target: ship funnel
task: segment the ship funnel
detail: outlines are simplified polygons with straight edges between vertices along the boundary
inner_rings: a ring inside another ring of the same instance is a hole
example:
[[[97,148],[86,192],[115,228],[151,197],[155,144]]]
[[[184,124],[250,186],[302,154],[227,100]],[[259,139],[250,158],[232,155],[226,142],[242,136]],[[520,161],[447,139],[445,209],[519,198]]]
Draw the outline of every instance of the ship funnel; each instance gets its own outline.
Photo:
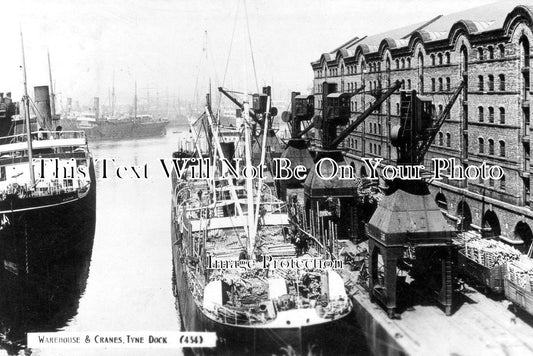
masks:
[[[49,86],[35,86],[34,89],[35,105],[38,123],[39,123],[40,127],[51,127],[51,118],[52,120],[50,103]]]
[[[94,97],[94,111],[96,120],[100,119],[99,118],[99,97]]]

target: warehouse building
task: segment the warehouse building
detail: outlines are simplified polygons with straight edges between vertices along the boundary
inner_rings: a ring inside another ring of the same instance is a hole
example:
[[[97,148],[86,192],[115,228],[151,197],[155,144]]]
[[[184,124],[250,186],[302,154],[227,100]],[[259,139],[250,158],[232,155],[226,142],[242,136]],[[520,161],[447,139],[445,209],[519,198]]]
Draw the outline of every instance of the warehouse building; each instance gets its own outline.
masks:
[[[322,54],[319,59],[311,64],[314,72],[315,107],[319,116],[322,103],[321,89],[324,82],[337,83],[337,91],[352,93],[350,106],[353,120],[368,107],[378,93],[397,81],[401,81],[403,90],[414,90],[432,100],[436,115],[443,110],[462,80],[465,86],[426,156],[425,167],[431,167],[430,160],[435,157],[452,158],[462,167],[479,166],[484,162],[489,166],[496,165],[502,167],[505,174],[503,179],[431,180],[431,188],[441,209],[451,223],[464,230],[476,230],[487,236],[494,236],[527,253],[533,239],[533,203],[530,156],[531,127],[530,122],[530,47],[533,42],[533,7],[510,2],[502,2],[432,19],[381,34],[354,38],[331,52]],[[390,143],[389,137],[392,126],[399,124],[400,96],[397,92],[342,143],[346,159],[362,176],[367,174],[362,158],[383,157],[382,164],[394,164],[397,150]]]

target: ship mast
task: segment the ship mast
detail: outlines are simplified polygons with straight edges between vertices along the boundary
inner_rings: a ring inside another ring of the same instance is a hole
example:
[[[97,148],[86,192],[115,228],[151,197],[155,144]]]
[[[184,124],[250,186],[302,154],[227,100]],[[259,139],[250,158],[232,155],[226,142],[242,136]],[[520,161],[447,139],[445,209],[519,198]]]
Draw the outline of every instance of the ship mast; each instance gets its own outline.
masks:
[[[31,138],[31,128],[29,108],[29,98],[27,88],[27,79],[26,72],[25,55],[24,48],[22,31],[20,32],[21,38],[22,55],[23,67],[23,72],[24,94],[23,99],[25,111],[25,123],[27,128],[26,131],[26,136],[28,148],[28,160],[31,186],[33,187],[35,183],[35,179],[33,165],[32,139]]]
[[[51,115],[53,121],[55,118],[56,113],[55,108],[55,96],[53,86],[50,57],[48,50],[47,53],[49,70],[50,90],[50,101]]]
[[[137,83],[135,80],[135,85],[134,102],[134,115],[133,120],[134,124],[136,122],[137,114]]]

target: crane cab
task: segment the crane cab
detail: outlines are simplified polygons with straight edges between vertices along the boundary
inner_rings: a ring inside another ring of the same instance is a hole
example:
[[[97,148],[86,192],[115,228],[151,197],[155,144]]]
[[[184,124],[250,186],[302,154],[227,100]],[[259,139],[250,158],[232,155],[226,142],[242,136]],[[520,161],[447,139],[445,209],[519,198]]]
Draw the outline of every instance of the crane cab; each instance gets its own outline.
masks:
[[[268,95],[266,94],[253,94],[252,97],[252,108],[256,114],[262,114],[266,112],[267,111],[267,107]]]
[[[351,95],[348,93],[332,93],[327,96],[326,119],[334,122],[339,125],[345,125],[349,122],[350,114],[350,101]]]
[[[297,95],[295,98],[295,110],[294,112],[296,117],[301,120],[309,120],[313,117],[314,113],[314,95]]]

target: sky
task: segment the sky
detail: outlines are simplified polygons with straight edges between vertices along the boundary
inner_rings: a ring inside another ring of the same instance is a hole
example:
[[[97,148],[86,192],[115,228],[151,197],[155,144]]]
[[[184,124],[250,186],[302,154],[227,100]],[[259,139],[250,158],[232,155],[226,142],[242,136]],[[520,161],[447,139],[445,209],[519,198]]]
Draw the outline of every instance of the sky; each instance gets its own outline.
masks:
[[[289,100],[291,90],[306,92],[312,87],[313,74],[309,63],[356,36],[370,35],[447,14],[490,3],[495,0],[340,0],[336,1],[316,0],[122,0],[25,0],[2,2],[3,23],[3,53],[0,69],[0,91],[12,93],[16,100],[23,94],[21,40],[21,30],[23,34],[29,92],[35,86],[49,84],[47,51],[50,55],[52,74],[58,101],[71,97],[88,106],[97,95],[103,105],[108,103],[110,90],[114,86],[118,103],[128,104],[133,102],[135,82],[140,100],[159,97],[179,97],[183,100],[192,100],[205,95],[211,82],[212,90],[221,85],[236,91],[256,92],[262,85],[271,85],[275,100]]]

